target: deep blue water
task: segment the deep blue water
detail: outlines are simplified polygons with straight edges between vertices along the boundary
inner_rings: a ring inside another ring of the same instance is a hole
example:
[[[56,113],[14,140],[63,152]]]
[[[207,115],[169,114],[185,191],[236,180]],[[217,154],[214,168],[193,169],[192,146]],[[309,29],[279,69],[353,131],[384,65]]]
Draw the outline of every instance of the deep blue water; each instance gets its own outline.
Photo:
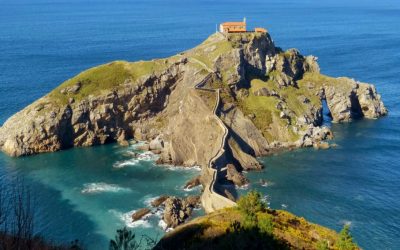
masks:
[[[267,188],[256,184],[250,185],[267,195],[272,208],[281,208],[283,204],[288,210],[315,222],[338,230],[349,221],[356,241],[365,249],[400,249],[400,165],[398,160],[400,151],[400,90],[397,85],[400,71],[400,2],[396,0],[369,1],[355,0],[312,0],[301,1],[288,0],[218,1],[188,0],[184,1],[150,0],[132,1],[102,0],[38,1],[0,0],[0,123],[62,82],[87,68],[110,61],[122,59],[131,61],[169,56],[197,45],[215,30],[215,23],[246,17],[250,26],[264,26],[269,30],[277,45],[285,49],[295,47],[303,53],[316,55],[324,73],[334,76],[348,76],[375,84],[390,112],[389,116],[378,120],[332,125],[338,147],[327,151],[300,150],[262,159],[266,166],[265,171],[247,174],[255,182],[262,177],[273,184]],[[123,225],[122,214],[143,207],[147,199],[166,192],[180,195],[189,194],[180,188],[196,171],[174,171],[154,166],[150,161],[132,162],[124,168],[113,168],[120,162],[131,160],[127,152],[133,150],[112,145],[100,146],[18,159],[12,159],[0,153],[0,173],[2,182],[6,182],[12,176],[23,176],[37,192],[38,216],[37,231],[55,240],[68,241],[77,238],[85,238],[90,249],[105,248],[115,229]],[[162,232],[157,225],[157,218],[152,223],[136,227],[137,232],[155,235]],[[81,192],[89,184],[108,188],[106,192],[91,194]],[[108,186],[103,183],[119,186]]]

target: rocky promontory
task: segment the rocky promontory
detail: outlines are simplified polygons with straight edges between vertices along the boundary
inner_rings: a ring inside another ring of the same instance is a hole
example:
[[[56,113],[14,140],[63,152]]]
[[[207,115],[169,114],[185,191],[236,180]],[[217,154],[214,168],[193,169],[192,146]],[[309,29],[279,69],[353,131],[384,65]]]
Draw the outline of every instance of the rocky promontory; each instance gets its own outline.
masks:
[[[0,148],[10,156],[22,156],[55,151],[75,147],[98,145],[117,141],[123,144],[129,139],[149,142],[148,149],[160,155],[157,163],[188,166],[200,165],[203,169],[201,183],[218,182],[235,182],[240,186],[247,181],[239,175],[242,170],[258,169],[262,167],[256,158],[283,149],[312,146],[321,148],[321,142],[334,137],[328,127],[323,127],[323,102],[327,103],[333,122],[346,122],[363,117],[373,119],[387,114],[387,110],[373,85],[343,77],[334,78],[321,74],[316,57],[302,55],[295,49],[283,50],[276,46],[268,33],[220,34],[216,33],[194,48],[169,58],[136,62],[116,61],[87,70],[68,80],[52,91],[7,120],[0,129]],[[216,178],[210,171],[210,167],[217,169]],[[230,190],[215,190],[221,193],[229,194]],[[211,161],[219,153],[218,161]]]

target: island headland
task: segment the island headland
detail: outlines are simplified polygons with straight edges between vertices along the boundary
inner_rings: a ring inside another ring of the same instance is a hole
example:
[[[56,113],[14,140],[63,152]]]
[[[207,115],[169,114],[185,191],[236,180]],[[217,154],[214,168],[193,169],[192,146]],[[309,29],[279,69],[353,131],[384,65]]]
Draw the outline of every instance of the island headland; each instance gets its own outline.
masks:
[[[259,29],[254,32],[217,32],[196,47],[168,58],[134,62],[116,61],[89,69],[66,81],[49,93],[9,118],[0,129],[0,149],[11,156],[24,156],[76,147],[90,146],[115,142],[127,145],[130,139],[147,142],[143,148],[159,155],[157,163],[184,166],[201,166],[202,174],[187,185],[203,184],[202,204],[206,212],[234,206],[236,198],[235,185],[245,185],[248,181],[241,172],[245,170],[257,170],[263,167],[255,158],[283,150],[304,147],[329,148],[329,140],[334,136],[328,127],[323,126],[323,101],[328,108],[333,122],[346,122],[360,118],[375,119],[388,113],[374,86],[344,77],[334,78],[321,74],[316,56],[302,56],[297,49],[283,50],[275,45],[269,33],[264,29]]]

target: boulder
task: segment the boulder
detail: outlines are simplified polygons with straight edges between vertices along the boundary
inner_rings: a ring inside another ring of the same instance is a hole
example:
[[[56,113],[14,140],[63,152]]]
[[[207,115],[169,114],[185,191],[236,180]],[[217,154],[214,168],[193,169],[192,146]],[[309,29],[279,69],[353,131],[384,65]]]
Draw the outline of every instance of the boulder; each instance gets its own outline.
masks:
[[[139,220],[144,216],[151,212],[152,211],[148,208],[143,208],[138,210],[132,214],[132,220],[133,222]]]
[[[163,196],[160,196],[151,202],[151,206],[156,207],[158,207],[164,203],[169,197],[170,196],[165,195],[161,195]]]

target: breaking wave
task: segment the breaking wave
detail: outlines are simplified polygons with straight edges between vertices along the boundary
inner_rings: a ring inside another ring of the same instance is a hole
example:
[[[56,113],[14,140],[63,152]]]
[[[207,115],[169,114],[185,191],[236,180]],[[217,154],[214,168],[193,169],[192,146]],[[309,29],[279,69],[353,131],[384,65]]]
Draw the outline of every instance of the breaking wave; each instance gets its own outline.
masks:
[[[123,168],[129,166],[133,166],[137,165],[138,162],[139,164],[139,160],[137,159],[130,159],[128,160],[115,162],[113,165],[113,168]]]
[[[201,171],[201,167],[199,166],[186,167],[182,166],[165,165],[161,166],[169,170],[174,171],[179,171],[183,170],[188,171]]]
[[[84,187],[81,191],[81,193],[86,194],[97,193],[110,192],[114,193],[121,192],[131,192],[131,189],[128,188],[124,188],[114,184],[109,184],[102,182],[98,182],[100,183],[87,183],[83,185]]]
[[[110,214],[111,213],[122,221],[127,227],[132,228],[141,227],[145,228],[149,228],[152,226],[148,220],[148,219],[151,215],[152,214],[148,214],[144,216],[139,220],[133,222],[132,219],[132,214],[137,211],[135,210],[134,210],[124,213],[114,210],[109,210]]]

